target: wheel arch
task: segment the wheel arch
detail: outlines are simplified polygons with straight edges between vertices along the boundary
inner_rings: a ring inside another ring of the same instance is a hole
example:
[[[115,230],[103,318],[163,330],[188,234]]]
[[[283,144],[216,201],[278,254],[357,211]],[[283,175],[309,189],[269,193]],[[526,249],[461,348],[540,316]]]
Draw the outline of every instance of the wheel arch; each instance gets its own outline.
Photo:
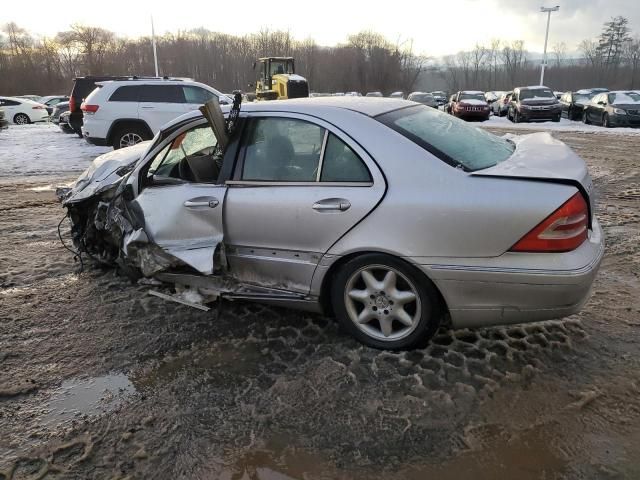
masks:
[[[113,137],[118,130],[123,126],[128,125],[134,125],[143,127],[151,137],[153,137],[153,133],[147,122],[141,119],[137,118],[122,118],[114,121],[111,126],[108,132],[106,141],[110,145],[113,141]]]
[[[27,119],[27,123],[31,123],[32,122],[31,119],[28,114],[27,114],[23,112],[18,112],[13,116],[13,120],[12,118],[14,124],[17,124],[16,119],[17,117],[22,116],[26,117]]]
[[[405,264],[432,285],[438,297],[443,314],[448,313],[448,306],[444,296],[437,285],[424,271],[402,257],[391,252],[378,250],[365,250],[359,251],[351,252],[336,259],[329,267],[322,279],[318,300],[323,313],[329,316],[334,316],[333,306],[331,300],[331,287],[337,273],[347,262],[357,257],[369,254],[377,254],[389,256]]]

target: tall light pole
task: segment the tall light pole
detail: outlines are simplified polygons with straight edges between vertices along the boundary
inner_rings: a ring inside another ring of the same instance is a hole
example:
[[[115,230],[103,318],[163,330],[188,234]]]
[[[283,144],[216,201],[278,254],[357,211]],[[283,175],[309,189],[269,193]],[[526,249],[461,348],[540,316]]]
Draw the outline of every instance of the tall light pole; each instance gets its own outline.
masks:
[[[543,59],[541,68],[540,83],[541,87],[544,83],[544,77],[545,69],[547,61],[547,47],[549,31],[550,19],[551,13],[559,10],[560,6],[556,6],[554,7],[541,7],[540,11],[544,13],[548,13],[547,24],[546,29],[544,49],[543,55]]]
[[[156,44],[155,35],[154,25],[153,18],[151,15],[152,42],[155,71],[155,76],[158,77],[159,75]]]

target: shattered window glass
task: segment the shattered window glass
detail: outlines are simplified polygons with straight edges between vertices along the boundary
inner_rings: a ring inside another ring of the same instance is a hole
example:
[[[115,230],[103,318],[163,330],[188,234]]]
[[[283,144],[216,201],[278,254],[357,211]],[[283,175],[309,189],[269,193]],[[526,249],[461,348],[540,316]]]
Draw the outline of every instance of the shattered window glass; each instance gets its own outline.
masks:
[[[189,161],[196,157],[200,158],[208,156],[211,164],[214,164],[213,154],[217,144],[217,140],[211,128],[207,124],[187,131],[179,135],[169,144],[158,153],[152,162],[148,175],[180,178],[187,181],[196,181],[190,173],[194,163]]]
[[[324,129],[317,125],[304,121],[295,119],[270,117],[255,119],[250,126],[249,136],[247,141],[242,176],[242,180],[267,181],[288,181],[311,182],[316,180],[317,173],[324,136]]]
[[[490,167],[509,158],[515,150],[515,146],[507,140],[470,125],[464,121],[431,108],[422,105],[389,112],[376,118],[377,119],[442,160],[456,167],[460,166],[469,171],[473,171]]]

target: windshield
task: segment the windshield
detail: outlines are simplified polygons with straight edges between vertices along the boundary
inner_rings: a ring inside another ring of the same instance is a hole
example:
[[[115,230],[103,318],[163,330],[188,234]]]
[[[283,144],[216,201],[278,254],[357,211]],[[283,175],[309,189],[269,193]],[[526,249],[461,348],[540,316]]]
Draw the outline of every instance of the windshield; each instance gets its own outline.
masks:
[[[555,98],[555,94],[551,90],[545,89],[520,89],[519,100],[540,99],[544,99]]]
[[[583,102],[587,101],[591,98],[593,98],[589,95],[583,94],[574,94],[573,97],[573,101],[576,102]]]
[[[464,100],[478,100],[485,101],[485,96],[481,93],[463,93],[465,92],[461,93],[459,97],[459,101]]]
[[[625,92],[623,93],[614,93],[610,94],[610,104],[633,104],[640,103],[640,94],[633,92]]]
[[[270,66],[270,75],[283,74],[293,74],[293,63],[289,60],[272,60]]]
[[[473,171],[487,168],[505,160],[511,156],[515,149],[514,144],[503,138],[496,136],[481,129],[470,125],[464,121],[429,107],[421,105],[389,112],[375,118],[388,126],[450,165],[463,167],[466,171]]]
[[[435,100],[433,96],[429,94],[417,94],[412,96],[411,100],[418,102],[434,102]]]

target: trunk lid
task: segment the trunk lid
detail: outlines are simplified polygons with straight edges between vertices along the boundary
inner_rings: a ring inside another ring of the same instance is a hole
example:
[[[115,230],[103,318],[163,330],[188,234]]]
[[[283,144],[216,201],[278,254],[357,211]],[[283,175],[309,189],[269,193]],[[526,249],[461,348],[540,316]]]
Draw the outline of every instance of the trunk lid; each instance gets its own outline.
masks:
[[[583,194],[589,203],[591,216],[593,216],[594,204],[593,183],[584,160],[575,153],[572,149],[562,142],[553,138],[549,133],[542,132],[519,136],[508,134],[504,137],[514,142],[516,147],[514,153],[506,160],[492,167],[483,170],[472,172],[470,175],[529,179],[571,184],[576,186]]]

